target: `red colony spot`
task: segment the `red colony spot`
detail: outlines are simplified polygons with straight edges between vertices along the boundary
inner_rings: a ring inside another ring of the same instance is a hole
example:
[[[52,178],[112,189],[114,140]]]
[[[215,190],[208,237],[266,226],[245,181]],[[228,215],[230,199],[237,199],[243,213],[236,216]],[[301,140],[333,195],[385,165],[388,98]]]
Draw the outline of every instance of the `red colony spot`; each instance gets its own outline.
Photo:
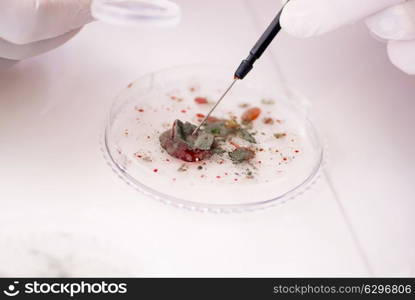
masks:
[[[234,178],[234,181],[238,181],[238,179],[236,178]]]
[[[254,107],[249,109],[244,112],[241,118],[243,122],[250,122],[256,119],[257,119],[261,112],[261,109],[257,107]]]
[[[293,152],[298,153],[299,153],[299,150],[296,150]]]
[[[209,116],[207,120],[207,123],[214,123],[219,121],[219,119],[215,117]]]
[[[226,171],[225,173],[226,177],[228,174]]]
[[[166,159],[167,162],[170,162],[170,159]]]
[[[258,161],[259,164],[263,163],[261,162],[263,161]]]
[[[205,116],[205,115],[201,113],[197,113],[196,116],[199,118],[204,118]]]
[[[157,173],[158,171],[158,169],[154,169],[153,172]]]
[[[186,113],[187,111],[183,109],[184,110],[181,110],[182,113]]]
[[[217,180],[218,179],[222,178],[220,176],[216,176]]]
[[[137,110],[140,112],[144,112],[144,109],[141,108]]]
[[[147,139],[150,139],[150,136],[147,136]]]
[[[287,161],[287,157],[284,157],[283,160],[286,161]]]
[[[261,152],[265,150],[262,148],[259,149],[260,153]]]
[[[208,102],[208,100],[206,98],[202,97],[197,97],[193,100],[198,104],[207,104]]]

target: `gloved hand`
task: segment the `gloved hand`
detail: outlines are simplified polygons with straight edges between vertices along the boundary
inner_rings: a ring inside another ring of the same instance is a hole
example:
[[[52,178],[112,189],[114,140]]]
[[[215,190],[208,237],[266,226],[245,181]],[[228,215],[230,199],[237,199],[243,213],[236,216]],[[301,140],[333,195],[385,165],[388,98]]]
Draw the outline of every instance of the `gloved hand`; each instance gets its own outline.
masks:
[[[292,35],[298,37],[307,37],[316,36],[336,29],[344,25],[350,24],[359,20],[364,19],[368,28],[377,36],[383,39],[387,40],[387,49],[389,57],[393,64],[408,74],[415,74],[415,0],[306,0],[292,0],[286,4],[281,17],[281,25],[283,29]]]
[[[90,13],[90,5],[91,0],[0,0],[0,59],[16,60],[20,60],[43,53],[59,46],[64,43],[76,34],[84,25],[92,20]]]

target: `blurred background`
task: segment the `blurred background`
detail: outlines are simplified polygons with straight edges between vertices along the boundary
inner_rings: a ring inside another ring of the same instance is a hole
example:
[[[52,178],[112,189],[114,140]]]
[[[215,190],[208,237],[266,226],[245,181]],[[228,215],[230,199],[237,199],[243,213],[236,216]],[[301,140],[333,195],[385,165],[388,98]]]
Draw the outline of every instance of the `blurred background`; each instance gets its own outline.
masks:
[[[117,93],[131,81],[149,72],[177,65],[206,62],[237,66],[280,8],[280,1],[260,0],[197,1],[179,0],[183,15],[181,24],[170,28],[143,27],[131,29],[95,22],[88,25],[73,39],[58,49],[21,62],[8,69],[0,70],[0,245],[0,276],[415,276],[415,184],[415,141],[413,132],[415,107],[415,77],[407,75],[392,66],[387,57],[384,44],[372,38],[363,24],[358,23],[321,37],[303,40],[280,34],[249,76],[266,76],[293,87],[307,97],[328,144],[329,160],[323,177],[314,188],[299,199],[267,210],[247,214],[221,215],[194,213],[165,206],[145,197],[124,184],[106,164],[100,151],[99,140],[111,104]]]

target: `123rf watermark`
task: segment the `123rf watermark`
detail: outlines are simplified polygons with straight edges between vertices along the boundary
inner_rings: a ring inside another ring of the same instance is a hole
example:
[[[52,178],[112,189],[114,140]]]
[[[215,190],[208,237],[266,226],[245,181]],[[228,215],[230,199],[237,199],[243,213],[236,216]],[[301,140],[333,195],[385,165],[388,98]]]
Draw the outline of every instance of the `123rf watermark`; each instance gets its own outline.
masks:
[[[3,291],[3,294],[10,297],[16,296],[20,294],[30,295],[53,294],[68,295],[71,297],[81,294],[127,294],[127,283],[109,283],[105,281],[94,282],[94,283],[82,281],[78,282],[43,282],[34,280],[32,281],[27,281],[23,283],[18,281],[14,281],[7,286]]]

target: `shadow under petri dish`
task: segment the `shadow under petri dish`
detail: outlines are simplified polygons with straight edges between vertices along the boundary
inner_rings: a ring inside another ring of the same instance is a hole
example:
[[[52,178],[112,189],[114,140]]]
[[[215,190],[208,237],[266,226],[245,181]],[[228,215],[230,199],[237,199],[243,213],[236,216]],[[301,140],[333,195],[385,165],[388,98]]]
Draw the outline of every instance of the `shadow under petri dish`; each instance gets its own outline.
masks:
[[[0,257],[0,275],[7,277],[63,277],[67,278],[72,277],[114,277],[137,276],[137,272],[133,267],[136,257],[105,240],[96,239],[95,237],[83,234],[78,232],[70,234],[59,232],[50,231],[31,232],[27,231],[17,230],[13,230],[6,234],[1,234],[0,239],[2,245],[2,254]]]

